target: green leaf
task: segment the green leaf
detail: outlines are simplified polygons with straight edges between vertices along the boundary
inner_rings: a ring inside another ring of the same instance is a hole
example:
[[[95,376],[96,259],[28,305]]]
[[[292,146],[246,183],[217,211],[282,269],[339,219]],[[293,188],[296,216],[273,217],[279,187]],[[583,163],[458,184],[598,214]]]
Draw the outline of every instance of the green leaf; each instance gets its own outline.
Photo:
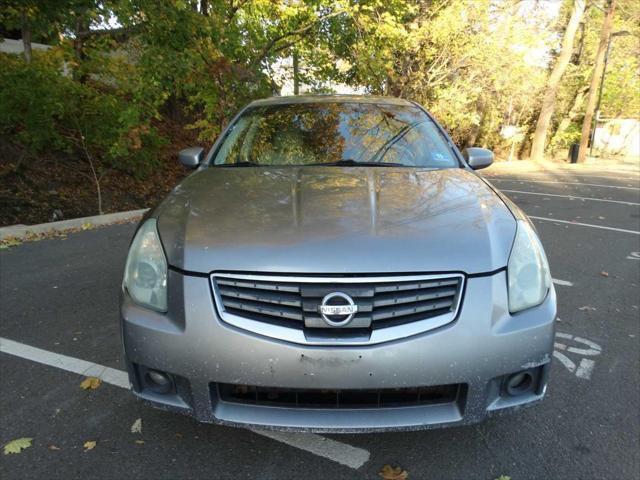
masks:
[[[11,454],[16,454],[27,448],[31,447],[32,442],[32,438],[23,437],[23,438],[16,439],[9,442],[4,446],[4,455]]]

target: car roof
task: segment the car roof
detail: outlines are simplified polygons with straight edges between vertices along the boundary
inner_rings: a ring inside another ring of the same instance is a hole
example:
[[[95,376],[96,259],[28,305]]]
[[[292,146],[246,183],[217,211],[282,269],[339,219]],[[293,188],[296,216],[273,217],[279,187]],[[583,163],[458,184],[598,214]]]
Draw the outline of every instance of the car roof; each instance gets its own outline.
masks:
[[[410,105],[415,106],[415,104],[409,100],[393,97],[366,95],[295,95],[293,96],[276,96],[258,100],[251,102],[249,106],[258,106],[281,105],[293,104],[316,103],[356,103],[381,104],[402,105],[406,106]]]

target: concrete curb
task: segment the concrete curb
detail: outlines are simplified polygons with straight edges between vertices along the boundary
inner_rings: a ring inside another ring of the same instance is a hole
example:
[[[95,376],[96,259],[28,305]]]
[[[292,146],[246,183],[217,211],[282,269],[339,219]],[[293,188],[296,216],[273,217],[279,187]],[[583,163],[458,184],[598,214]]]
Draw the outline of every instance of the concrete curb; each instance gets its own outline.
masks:
[[[140,209],[131,211],[86,217],[54,222],[35,225],[17,225],[0,228],[0,241],[9,238],[13,238],[22,239],[28,236],[65,231],[80,228],[84,225],[98,226],[109,225],[115,223],[131,221],[141,217],[149,209]]]

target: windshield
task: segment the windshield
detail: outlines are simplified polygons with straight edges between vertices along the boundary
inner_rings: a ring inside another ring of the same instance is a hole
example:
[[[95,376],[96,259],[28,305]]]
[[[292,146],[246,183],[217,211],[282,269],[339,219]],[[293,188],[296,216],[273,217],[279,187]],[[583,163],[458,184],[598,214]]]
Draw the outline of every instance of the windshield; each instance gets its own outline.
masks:
[[[336,103],[308,103],[262,106],[249,109],[236,121],[227,134],[213,161],[213,165],[228,166],[303,166],[307,165],[384,166],[399,166],[433,168],[446,168],[459,166],[450,147],[434,123],[418,106],[340,102]]]

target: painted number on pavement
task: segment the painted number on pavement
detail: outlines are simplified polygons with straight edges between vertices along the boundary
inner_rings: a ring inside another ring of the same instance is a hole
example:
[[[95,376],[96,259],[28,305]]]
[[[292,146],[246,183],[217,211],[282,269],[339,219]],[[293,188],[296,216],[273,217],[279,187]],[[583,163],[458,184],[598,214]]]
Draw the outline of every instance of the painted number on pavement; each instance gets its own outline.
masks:
[[[555,341],[553,356],[557,359],[566,367],[568,371],[575,375],[576,377],[589,380],[595,366],[595,360],[586,357],[594,357],[600,355],[602,351],[601,347],[593,341],[584,338],[561,332],[556,332],[556,339],[560,339],[564,342]],[[569,352],[573,356],[577,356],[582,357],[577,364],[568,356]]]

